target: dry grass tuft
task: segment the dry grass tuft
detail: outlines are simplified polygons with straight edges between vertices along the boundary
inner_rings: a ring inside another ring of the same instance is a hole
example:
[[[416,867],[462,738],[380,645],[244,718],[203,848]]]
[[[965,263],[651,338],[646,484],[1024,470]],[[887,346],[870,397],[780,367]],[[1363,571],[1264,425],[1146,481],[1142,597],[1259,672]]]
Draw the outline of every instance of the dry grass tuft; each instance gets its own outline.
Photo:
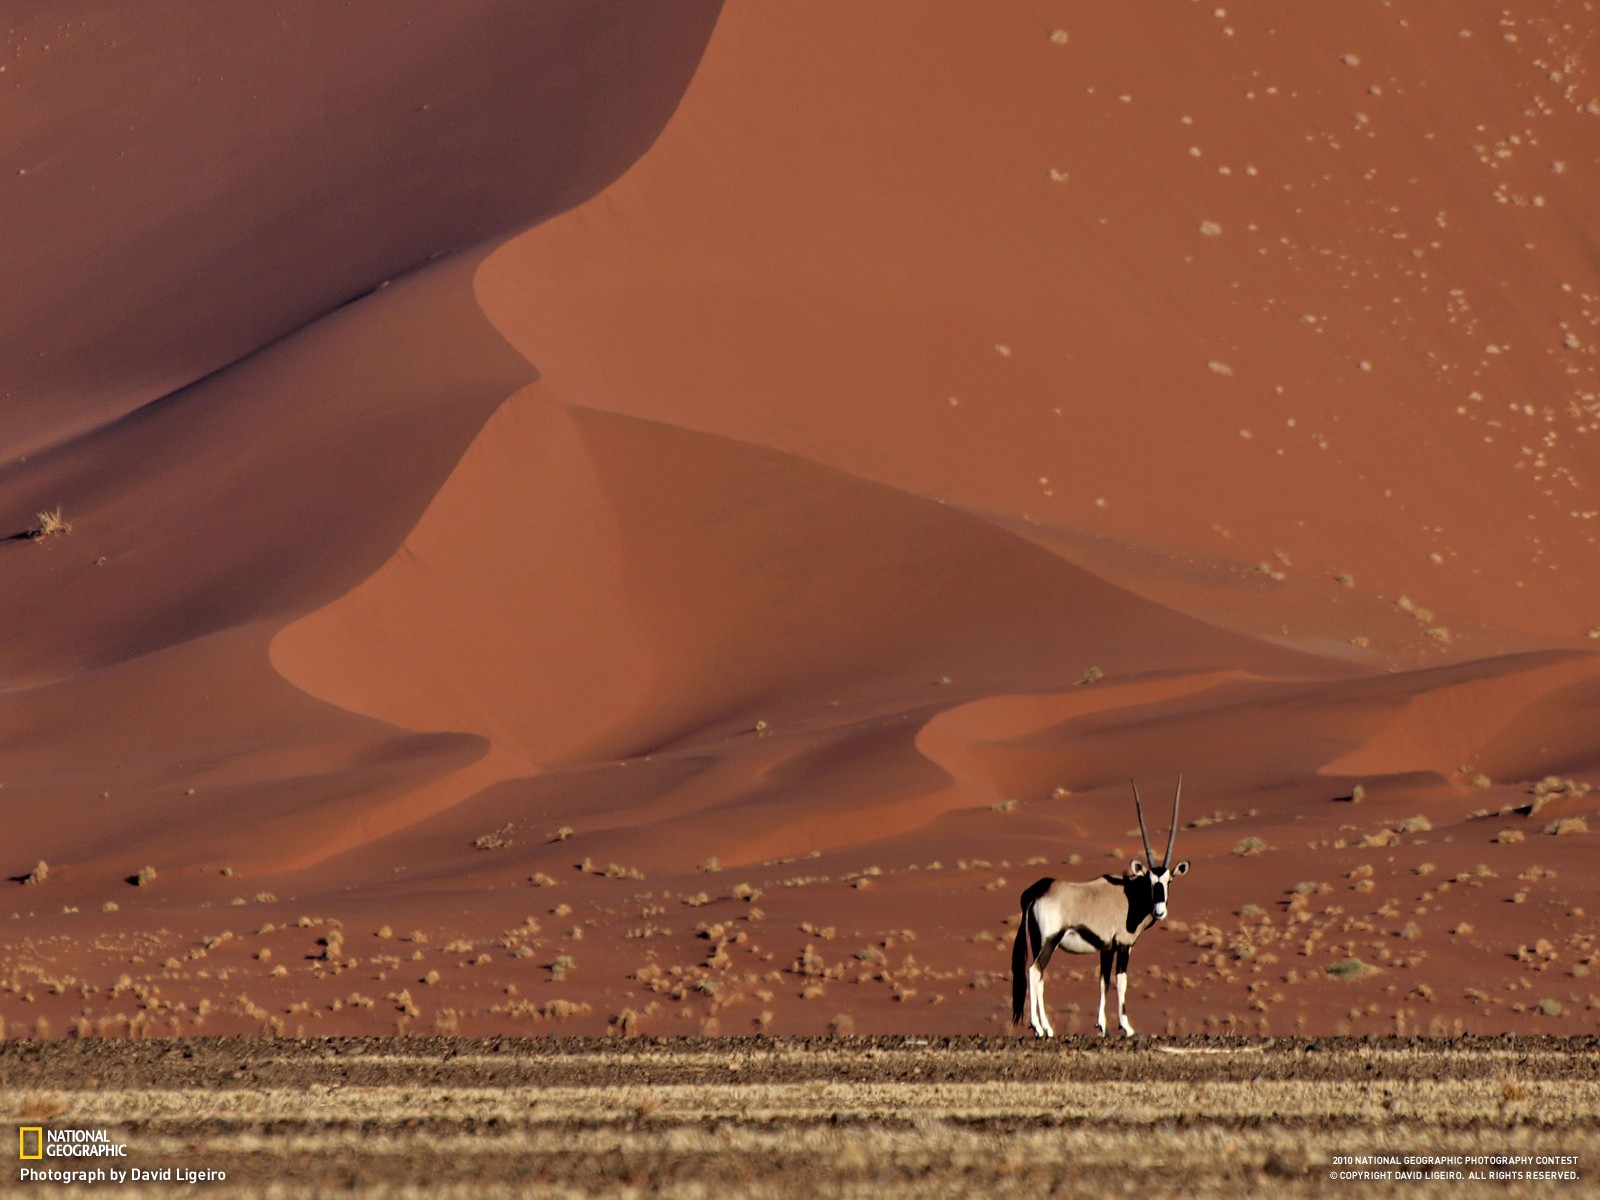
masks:
[[[28,531],[28,536],[36,541],[43,541],[71,533],[72,525],[64,519],[61,506],[54,509],[37,513],[35,526]]]
[[[1584,818],[1577,816],[1561,817],[1543,827],[1542,833],[1554,836],[1562,836],[1589,832],[1589,828]]]
[[[475,849],[488,850],[507,848],[513,845],[510,835],[513,827],[508,823],[498,829],[479,836],[472,843]]]

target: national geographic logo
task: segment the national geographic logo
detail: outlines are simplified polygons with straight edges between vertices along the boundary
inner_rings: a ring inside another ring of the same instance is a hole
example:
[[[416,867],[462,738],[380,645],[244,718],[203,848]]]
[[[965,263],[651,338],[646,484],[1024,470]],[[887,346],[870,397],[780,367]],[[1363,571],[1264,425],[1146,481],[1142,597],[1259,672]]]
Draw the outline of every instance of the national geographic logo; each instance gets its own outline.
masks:
[[[39,1126],[19,1127],[19,1158],[26,1163],[41,1162],[40,1166],[23,1165],[18,1168],[18,1181],[25,1184],[176,1183],[187,1185],[227,1181],[227,1171],[176,1165],[145,1168],[83,1160],[118,1159],[126,1163],[129,1148],[125,1143],[113,1141],[106,1129],[50,1128]]]
[[[127,1144],[112,1141],[105,1129],[46,1128],[41,1126],[19,1128],[19,1160],[41,1160],[47,1158],[96,1158],[111,1157],[126,1158],[128,1151]]]

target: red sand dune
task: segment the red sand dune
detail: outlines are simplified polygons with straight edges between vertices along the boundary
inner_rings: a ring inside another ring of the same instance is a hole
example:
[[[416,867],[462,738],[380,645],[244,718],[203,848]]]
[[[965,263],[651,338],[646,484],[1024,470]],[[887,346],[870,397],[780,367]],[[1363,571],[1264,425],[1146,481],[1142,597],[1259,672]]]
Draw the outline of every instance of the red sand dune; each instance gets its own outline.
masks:
[[[156,22],[96,3],[46,5],[10,27],[0,82],[17,114],[0,168],[7,288],[0,301],[1,499],[16,534],[59,504],[70,533],[6,543],[0,772],[14,882],[0,1010],[9,1032],[989,1030],[1004,1021],[1015,896],[1037,877],[1117,871],[1141,851],[1125,780],[1143,781],[1158,844],[1174,780],[1186,777],[1179,850],[1195,866],[1134,961],[1134,1020],[1149,1030],[1578,1030],[1592,1027],[1599,894],[1587,870],[1600,774],[1597,520],[1600,95],[1590,14],[1555,0],[1455,13],[1432,5],[1004,7],[959,3],[290,5],[259,12],[172,1]],[[1064,1032],[1089,1028],[1088,963],[1057,957],[1052,992]]]

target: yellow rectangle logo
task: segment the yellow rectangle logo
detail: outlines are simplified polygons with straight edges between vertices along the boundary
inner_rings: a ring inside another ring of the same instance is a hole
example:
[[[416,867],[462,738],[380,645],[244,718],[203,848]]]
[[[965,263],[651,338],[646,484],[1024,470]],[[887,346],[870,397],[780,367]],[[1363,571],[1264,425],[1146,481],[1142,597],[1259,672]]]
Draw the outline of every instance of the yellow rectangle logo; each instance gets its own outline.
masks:
[[[42,1159],[43,1132],[42,1127],[21,1127],[19,1131],[19,1159],[30,1160]],[[34,1148],[30,1154],[28,1147],[28,1134],[34,1135]]]

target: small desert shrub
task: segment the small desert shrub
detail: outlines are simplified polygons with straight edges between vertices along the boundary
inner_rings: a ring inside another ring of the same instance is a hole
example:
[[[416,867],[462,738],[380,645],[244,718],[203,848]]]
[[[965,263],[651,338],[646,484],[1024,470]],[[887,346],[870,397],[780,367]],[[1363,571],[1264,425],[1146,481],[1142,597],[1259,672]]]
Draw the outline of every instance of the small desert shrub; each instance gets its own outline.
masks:
[[[1089,685],[1101,681],[1105,676],[1103,669],[1098,666],[1091,665],[1083,673],[1078,682],[1079,685]]]
[[[1585,833],[1589,831],[1586,821],[1580,816],[1561,817],[1543,827],[1542,833],[1554,836],[1561,836]]]
[[[1519,830],[1507,829],[1499,832],[1494,839],[1497,843],[1506,844],[1513,844],[1522,842],[1525,835]]]
[[[1267,849],[1267,844],[1260,838],[1251,836],[1242,839],[1234,846],[1232,853],[1238,856],[1252,856],[1259,855]]]
[[[147,886],[153,882],[158,875],[154,866],[146,865],[139,870],[136,875],[130,877],[130,881],[136,886]]]
[[[1004,800],[998,801],[991,805],[992,811],[1003,813],[1009,813],[1016,809],[1018,802],[1015,798],[1009,798]]]
[[[1328,966],[1326,972],[1336,978],[1342,980],[1351,981],[1360,979],[1375,972],[1376,968],[1354,956]]]
[[[1558,796],[1564,793],[1578,796],[1587,795],[1592,789],[1590,784],[1555,775],[1546,775],[1529,789],[1535,797]]]
[[[494,831],[478,836],[473,843],[474,847],[481,850],[488,850],[506,848],[513,844],[510,837],[512,827],[509,823]]]
[[[54,509],[37,513],[35,526],[27,532],[34,541],[42,541],[71,533],[72,525],[64,519],[61,506]]]
[[[1402,821],[1397,827],[1397,832],[1404,834],[1429,831],[1433,828],[1427,816],[1417,815]]]
[[[41,884],[48,878],[49,870],[47,862],[41,859],[32,871],[25,876],[22,881],[24,885],[34,885]]]
[[[563,999],[555,999],[546,1002],[537,1010],[537,1014],[541,1019],[552,1020],[560,1020],[569,1017],[584,1014],[591,1011],[591,1007],[588,1003],[570,1001]]]
[[[1397,607],[1410,614],[1423,624],[1431,624],[1434,618],[1432,610],[1418,604],[1407,595],[1403,594],[1396,603]]]

